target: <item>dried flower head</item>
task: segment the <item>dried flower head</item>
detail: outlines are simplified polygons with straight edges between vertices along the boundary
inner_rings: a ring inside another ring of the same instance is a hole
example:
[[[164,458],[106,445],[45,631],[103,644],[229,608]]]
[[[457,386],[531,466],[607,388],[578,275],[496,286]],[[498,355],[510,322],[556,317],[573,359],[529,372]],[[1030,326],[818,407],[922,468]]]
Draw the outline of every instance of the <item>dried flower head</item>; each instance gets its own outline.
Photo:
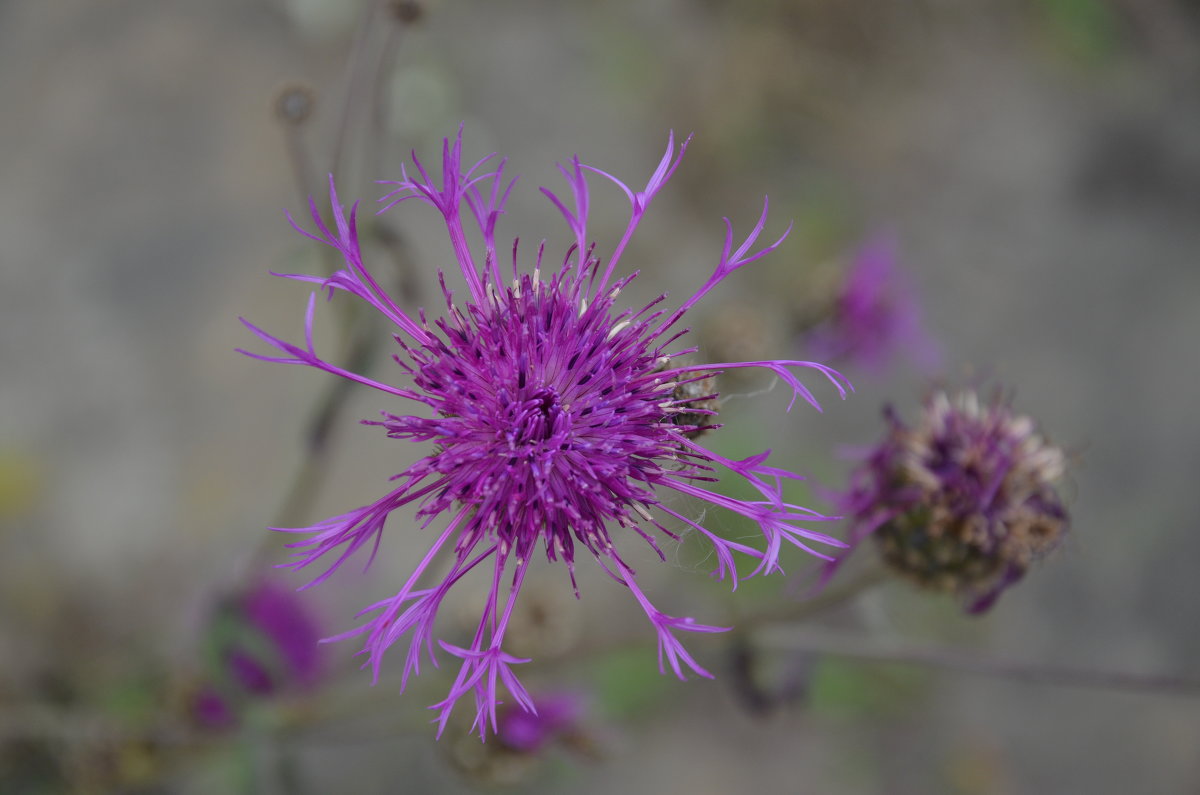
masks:
[[[1068,529],[1068,515],[1055,487],[1064,475],[1065,453],[1042,438],[1031,418],[1014,413],[1000,396],[985,404],[970,390],[951,396],[939,391],[928,398],[916,428],[907,427],[890,407],[885,411],[890,433],[853,474],[850,491],[840,497],[840,506],[851,520],[853,545],[872,535],[889,566],[923,586],[964,596],[968,613],[985,612],[1005,589],[1021,579],[1032,563],[1058,546]]]
[[[505,181],[503,159],[487,170],[494,156],[463,166],[461,130],[455,141],[444,140],[440,186],[414,154],[415,175],[403,170],[383,209],[413,199],[433,207],[443,219],[468,295],[459,301],[441,278],[446,310],[438,320],[408,314],[385,292],[362,260],[353,208],[347,217],[331,184],[332,230],[311,204],[316,233],[300,232],[339,251],[345,266],[328,278],[289,275],[328,292],[344,291],[364,300],[395,325],[399,351],[393,358],[408,386],[396,386],[345,370],[317,355],[311,333],[316,294],[309,299],[303,348],[246,325],[283,356],[251,355],[262,360],[311,366],[366,385],[424,410],[423,414],[385,413],[377,424],[392,438],[429,443],[428,455],[391,479],[398,484],[378,501],[298,531],[310,536],[294,544],[297,570],[325,559],[331,565],[313,583],[320,582],[359,548],[377,549],[390,513],[411,505],[431,546],[397,594],[364,610],[373,617],[342,637],[365,636],[364,650],[377,679],[386,649],[408,637],[401,688],[427,655],[435,663],[436,614],[451,587],[478,567],[489,562],[491,586],[474,635],[458,646],[439,638],[440,647],[463,662],[446,699],[435,705],[441,732],[457,699],[471,693],[476,701],[475,727],[484,736],[488,722],[495,732],[499,685],[527,711],[534,708],[511,666],[528,661],[506,652],[503,643],[517,596],[539,545],[550,561],[563,561],[574,585],[575,554],[581,546],[639,603],[658,635],[660,662],[682,679],[686,669],[709,676],[676,639],[676,631],[713,633],[724,629],[665,614],[652,605],[616,546],[638,536],[662,555],[655,537],[697,531],[713,543],[719,578],[730,576],[736,588],[735,552],[759,561],[752,575],[777,570],[784,541],[825,558],[809,544],[842,545],[827,535],[794,524],[828,518],[783,499],[783,480],[798,476],[767,464],[769,451],[741,460],[726,459],[691,438],[712,416],[695,405],[697,398],[716,399],[706,388],[689,387],[730,368],[765,367],[814,407],[817,401],[793,371],[810,367],[827,377],[844,397],[847,384],[838,373],[814,362],[788,360],[681,365],[680,358],[696,351],[678,342],[688,331],[677,327],[687,311],[731,273],[773,251],[783,240],[752,251],[766,221],[766,207],[748,238],[735,248],[728,219],[724,247],[710,278],[674,311],[659,308],[665,294],[641,309],[619,309],[617,296],[636,274],[614,279],[615,268],[651,202],[677,168],[687,142],[676,149],[674,137],[645,187],[639,191],[576,158],[560,170],[569,185],[570,201],[542,189],[570,226],[573,242],[558,266],[545,267],[543,243],[528,270],[521,270],[519,245],[512,245],[511,272],[502,274],[495,226],[515,181]],[[588,240],[589,173],[610,180],[631,202],[630,222],[606,263]],[[697,499],[758,522],[766,541],[764,550],[722,538],[670,503],[672,495]],[[743,477],[761,493],[761,500],[735,500],[707,487],[721,469]],[[436,584],[422,584],[439,550],[452,550],[452,564]],[[468,240],[468,226],[482,237],[477,249]]]

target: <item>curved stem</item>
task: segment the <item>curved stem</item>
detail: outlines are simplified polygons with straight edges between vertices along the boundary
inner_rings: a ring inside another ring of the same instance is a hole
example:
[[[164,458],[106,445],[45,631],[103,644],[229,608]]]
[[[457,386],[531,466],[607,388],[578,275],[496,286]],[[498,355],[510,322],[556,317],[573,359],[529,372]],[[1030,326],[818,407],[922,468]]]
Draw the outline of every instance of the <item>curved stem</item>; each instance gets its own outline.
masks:
[[[732,624],[733,636],[742,636],[744,631],[763,624],[781,621],[797,621],[814,616],[855,598],[872,587],[886,580],[886,570],[881,566],[865,570],[856,578],[836,587],[827,588],[819,595],[809,600],[796,602],[791,601],[755,612],[748,612],[730,619],[727,623]],[[655,634],[640,630],[590,642],[584,642],[553,659],[541,663],[555,665],[589,659],[610,652],[647,645],[656,640]]]
[[[806,620],[852,600],[878,585],[891,579],[888,570],[882,565],[877,563],[860,571],[852,578],[837,581],[811,598],[801,601],[783,601],[740,616],[735,621],[735,630],[745,630],[770,623]]]
[[[868,662],[924,666],[1033,684],[1193,696],[1200,696],[1200,678],[1179,675],[1100,670],[1078,667],[980,656],[958,649],[939,647],[898,646],[874,642],[869,639],[831,634],[788,631],[787,635],[777,632],[759,636],[759,641],[764,647],[779,650],[810,652]]]
[[[332,380],[318,398],[305,432],[301,460],[287,489],[271,526],[280,527],[300,526],[306,522],[327,473],[334,432],[341,414],[352,392],[350,381],[341,378]],[[370,75],[368,95],[377,103],[380,99],[379,87],[392,61],[398,40],[399,25],[390,31],[382,51],[372,65],[368,56],[368,37],[374,17],[380,13],[381,1],[373,0],[364,11],[350,55],[331,167],[335,173],[340,169],[348,127],[354,112],[356,86],[365,73]],[[368,371],[383,338],[373,322],[352,304],[346,303],[337,316],[348,343],[343,369],[360,373]],[[418,304],[421,288],[407,237],[395,227],[375,223],[369,227],[376,240],[392,258],[397,276],[397,292],[401,303],[410,306]],[[284,128],[291,167],[303,201],[314,195],[312,155],[304,148],[298,125],[285,124]],[[257,569],[274,549],[273,534],[268,533],[251,555],[246,568],[250,571]],[[325,274],[331,274],[336,268],[331,248],[320,246]],[[379,142],[373,137],[368,143],[367,161],[371,163]]]

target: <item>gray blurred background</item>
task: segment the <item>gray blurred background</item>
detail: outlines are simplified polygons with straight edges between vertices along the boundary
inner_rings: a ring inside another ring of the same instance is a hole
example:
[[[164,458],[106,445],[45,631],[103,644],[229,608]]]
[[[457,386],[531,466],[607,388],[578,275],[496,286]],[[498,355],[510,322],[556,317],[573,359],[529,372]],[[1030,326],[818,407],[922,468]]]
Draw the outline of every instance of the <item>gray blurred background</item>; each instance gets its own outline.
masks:
[[[465,121],[468,154],[501,151],[522,177],[501,233],[563,249],[569,238],[536,186],[557,184],[553,164],[574,154],[633,183],[646,179],[671,130],[697,135],[680,171],[653,209],[636,248],[642,294],[690,295],[712,268],[726,215],[747,230],[768,192],[774,231],[795,219],[798,228],[780,252],[727,282],[696,315],[754,307],[776,356],[799,356],[784,316],[803,301],[807,269],[842,256],[874,229],[891,229],[944,353],[946,380],[1004,384],[1075,461],[1068,489],[1074,521],[1071,540],[983,619],[963,618],[953,604],[889,584],[837,618],[840,626],[878,637],[964,646],[998,657],[1099,669],[1200,674],[1197,595],[1200,368],[1200,10],[1185,0],[823,0],[428,3],[421,21],[405,29],[377,84],[387,107],[359,98],[345,111],[346,69],[362,4],[339,0],[27,2],[0,2],[0,708],[0,762],[27,791],[469,792],[476,784],[455,772],[453,739],[434,746],[423,710],[445,691],[437,673],[411,694],[352,671],[336,681],[337,718],[324,719],[328,694],[304,715],[194,746],[138,736],[189,669],[207,600],[247,572],[298,465],[303,432],[326,378],[317,372],[253,363],[232,349],[255,344],[236,317],[299,340],[305,290],[267,275],[269,270],[318,272],[320,261],[282,216],[302,207],[274,101],[282,85],[301,82],[316,90],[316,111],[300,132],[315,175],[329,171],[340,119],[350,114],[338,182],[344,198],[372,203],[413,146],[433,160],[437,141]],[[688,643],[719,679],[680,684],[653,673],[653,646],[639,650],[654,697],[597,684],[621,675],[582,664],[547,663],[549,682],[594,691],[595,760],[561,749],[513,786],[532,791],[924,793],[1200,792],[1200,703],[1193,696],[1116,693],[875,666],[836,666],[816,675],[808,700],[753,718],[728,688],[720,644],[700,635]],[[837,448],[876,439],[884,401],[911,418],[927,383],[901,361],[885,378],[848,371],[859,391],[843,404],[824,388],[825,413],[783,411],[780,393],[740,402],[731,415],[745,438],[834,487],[846,472]],[[354,421],[388,407],[374,395],[356,393],[340,418],[330,471],[307,521],[373,500],[415,452]],[[353,611],[393,589],[426,543],[397,521],[371,575],[346,574],[307,596],[334,633],[353,625]],[[672,567],[643,562],[651,594],[667,609],[719,621],[727,588],[703,577],[704,567],[672,554]],[[583,603],[565,620],[586,638],[638,616],[603,578],[585,576]],[[426,289],[449,260],[431,215],[408,205],[390,216],[412,243]],[[596,186],[597,233],[611,245],[625,199]],[[547,592],[572,603],[561,571],[547,571]],[[348,668],[351,641],[329,649],[334,668]],[[613,706],[612,691],[644,706]],[[796,598],[780,579],[769,594]]]

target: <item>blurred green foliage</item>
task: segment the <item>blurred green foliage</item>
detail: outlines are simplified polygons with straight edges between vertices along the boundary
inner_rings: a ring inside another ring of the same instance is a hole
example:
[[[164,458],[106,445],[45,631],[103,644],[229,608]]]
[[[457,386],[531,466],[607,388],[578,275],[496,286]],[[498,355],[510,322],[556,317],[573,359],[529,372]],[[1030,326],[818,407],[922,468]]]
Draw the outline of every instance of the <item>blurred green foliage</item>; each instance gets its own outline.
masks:
[[[930,678],[928,671],[911,666],[856,662],[826,657],[819,662],[810,684],[809,705],[814,713],[849,718],[880,718],[904,715],[922,698],[927,689]]]
[[[1111,4],[1105,0],[1034,0],[1034,9],[1040,33],[1053,53],[1085,67],[1094,68],[1109,63],[1120,50],[1121,25]]]

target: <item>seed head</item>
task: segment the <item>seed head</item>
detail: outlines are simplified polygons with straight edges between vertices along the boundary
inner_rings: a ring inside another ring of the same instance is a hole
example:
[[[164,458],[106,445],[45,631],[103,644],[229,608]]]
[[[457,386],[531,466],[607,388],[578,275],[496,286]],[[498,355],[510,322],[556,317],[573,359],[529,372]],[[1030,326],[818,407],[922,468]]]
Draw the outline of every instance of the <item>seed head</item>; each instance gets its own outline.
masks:
[[[276,117],[279,121],[289,125],[298,126],[304,124],[311,115],[316,103],[316,95],[314,90],[308,86],[296,84],[287,86],[280,90],[276,97],[274,109]]]
[[[907,427],[890,407],[884,412],[890,429],[885,439],[853,474],[850,491],[840,497],[840,508],[846,512],[852,527],[852,544],[872,535],[889,567],[926,588],[956,593],[964,598],[969,613],[987,611],[1003,590],[1021,579],[1032,564],[1058,546],[1068,529],[1068,515],[1056,488],[1065,471],[1065,453],[1042,438],[1031,418],[1014,413],[1000,397],[986,404],[970,390],[951,395],[938,391],[927,400],[916,427]]]

